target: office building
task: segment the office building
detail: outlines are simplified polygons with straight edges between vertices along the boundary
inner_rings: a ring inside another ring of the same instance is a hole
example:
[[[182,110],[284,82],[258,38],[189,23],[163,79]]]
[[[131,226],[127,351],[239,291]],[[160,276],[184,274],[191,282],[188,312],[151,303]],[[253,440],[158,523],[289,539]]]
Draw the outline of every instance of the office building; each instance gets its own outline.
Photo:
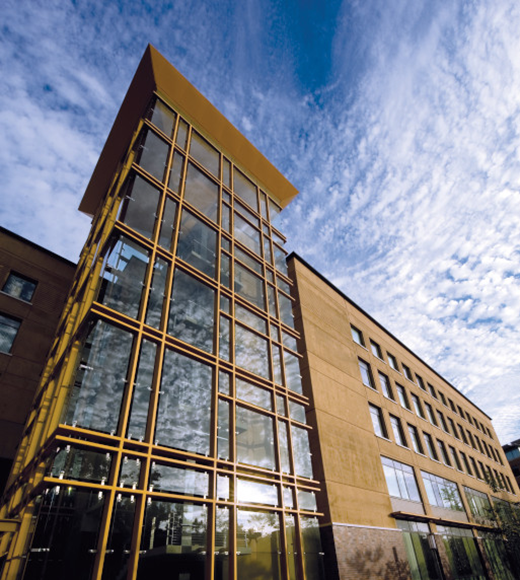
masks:
[[[5,229],[0,226],[0,497],[4,488],[40,378],[47,356],[75,271],[75,264]]]
[[[283,234],[277,229],[278,215],[297,193],[292,185],[205,99],[152,47],[148,47],[117,117],[79,208],[94,219],[26,426],[0,512],[2,579],[44,579],[299,580],[439,578],[443,568],[446,578],[511,578],[504,547],[482,506],[493,501],[513,501],[517,496],[489,418],[297,256],[286,257]],[[497,482],[496,491],[489,493],[488,477]]]

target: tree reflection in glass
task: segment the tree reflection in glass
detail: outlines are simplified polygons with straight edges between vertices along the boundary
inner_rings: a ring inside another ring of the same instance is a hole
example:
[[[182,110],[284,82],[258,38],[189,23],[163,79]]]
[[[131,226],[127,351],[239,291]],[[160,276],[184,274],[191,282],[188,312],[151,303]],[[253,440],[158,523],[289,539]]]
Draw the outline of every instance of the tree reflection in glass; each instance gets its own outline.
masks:
[[[136,318],[139,311],[145,276],[149,256],[146,250],[121,234],[113,240],[110,248],[105,256],[101,278],[101,283],[98,297],[98,301],[105,305],[131,317]]]
[[[311,455],[309,442],[308,431],[293,425],[291,427],[291,431],[293,447],[293,452],[296,474],[303,477],[312,478],[313,474],[311,460]]]
[[[188,167],[185,186],[184,198],[207,217],[213,221],[217,222],[217,213],[219,197],[219,186],[191,163],[188,163]]]
[[[279,580],[281,576],[280,555],[280,523],[279,516],[274,513],[251,511],[237,509],[237,578],[251,580]]]
[[[215,278],[216,272],[216,256],[217,232],[190,213],[185,210],[182,215],[177,252],[178,257],[185,261],[211,278]]]
[[[93,324],[87,337],[79,358],[74,384],[67,407],[65,419],[66,423],[105,432],[115,432],[118,426],[121,403],[123,394],[126,384],[126,377],[133,339],[133,335],[103,321],[98,320]]]
[[[206,556],[207,506],[184,503],[151,500],[146,507],[137,576],[138,580],[178,580],[185,579],[202,580],[205,576]]]
[[[149,293],[145,323],[158,329],[160,327],[165,291],[166,277],[168,269],[168,263],[164,260],[160,258],[156,258],[154,265],[152,283]]]
[[[205,364],[170,350],[165,350],[155,437],[158,444],[202,454],[209,454],[212,381],[212,368]]]
[[[216,507],[215,526],[215,563],[214,580],[227,580],[229,577],[229,551],[230,547],[229,542],[230,510],[231,509]]]
[[[137,174],[128,189],[122,203],[120,212],[119,219],[130,227],[148,238],[152,238],[157,211],[157,207],[160,193],[158,189],[153,186]]]
[[[253,373],[266,378],[270,378],[269,351],[269,345],[267,340],[237,323],[235,326],[235,364]]]
[[[168,326],[168,333],[207,352],[213,352],[214,313],[215,291],[189,274],[177,269],[175,273],[174,280]]]
[[[155,360],[156,350],[156,346],[153,342],[143,339],[139,358],[138,367],[133,390],[131,410],[127,430],[127,437],[143,440],[146,433],[148,410],[152,385]]]

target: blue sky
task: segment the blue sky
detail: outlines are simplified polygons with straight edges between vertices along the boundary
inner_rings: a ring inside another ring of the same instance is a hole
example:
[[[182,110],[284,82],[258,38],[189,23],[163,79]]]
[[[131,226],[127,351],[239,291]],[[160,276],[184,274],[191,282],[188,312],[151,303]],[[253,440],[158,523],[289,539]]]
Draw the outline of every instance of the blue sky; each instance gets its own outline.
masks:
[[[150,41],[256,145],[300,189],[300,195],[287,209],[283,227],[290,246],[492,416],[502,443],[520,437],[520,229],[520,4],[514,0],[391,0],[330,1],[152,2],[4,0],[0,50],[0,130],[5,140],[0,152],[2,183],[0,224],[75,261],[89,229],[89,220],[76,209],[112,123],[146,45]]]

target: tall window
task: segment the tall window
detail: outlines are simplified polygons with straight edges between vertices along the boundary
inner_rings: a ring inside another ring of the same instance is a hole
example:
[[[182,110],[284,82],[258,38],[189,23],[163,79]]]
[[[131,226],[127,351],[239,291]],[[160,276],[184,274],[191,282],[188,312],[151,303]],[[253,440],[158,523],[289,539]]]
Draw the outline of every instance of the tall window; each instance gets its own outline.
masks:
[[[408,447],[404,434],[401,424],[400,418],[390,415],[390,421],[395,440],[399,444],[403,446]]]
[[[411,381],[414,382],[413,374],[411,370],[407,365],[403,364],[402,363],[402,367],[406,378]]]
[[[2,289],[2,292],[19,299],[29,302],[31,301],[38,282],[33,280],[15,272],[11,272],[8,277]]]
[[[446,421],[444,416],[441,412],[437,410],[437,415],[439,419],[440,424],[443,430],[447,433],[449,433]]]
[[[419,398],[414,394],[411,395],[415,411],[418,416],[422,418],[426,418],[422,407]]]
[[[408,500],[417,501],[421,501],[413,468],[410,466],[382,456],[381,459],[389,493],[392,496]]]
[[[372,421],[373,425],[374,431],[377,435],[384,438],[388,438],[388,435],[382,412],[381,408],[371,404],[369,406]]]
[[[433,426],[438,426],[432,406],[429,403],[425,403],[425,407],[427,412],[428,417]]]
[[[351,332],[353,340],[358,344],[362,346],[365,346],[365,344],[362,332],[360,330],[353,326],[351,326]]]
[[[422,443],[419,436],[417,428],[415,426],[408,424],[408,430],[412,444],[413,449],[418,453],[423,454],[424,454]]]
[[[424,434],[424,438],[428,452],[429,455],[431,459],[438,461],[438,456],[433,442],[433,438],[427,433],[422,433]]]
[[[438,445],[442,459],[443,461],[446,465],[451,467],[451,463],[444,442],[440,440],[437,440]]]
[[[449,450],[453,463],[459,471],[462,471],[462,466],[459,458],[455,448],[453,446],[449,446]]]
[[[362,381],[365,386],[375,389],[375,387],[371,371],[369,364],[359,358],[359,365]]]
[[[399,372],[399,368],[398,366],[397,359],[391,354],[387,352],[388,361],[390,366],[395,370]]]
[[[371,340],[370,343],[371,348],[372,352],[377,358],[382,359],[382,352],[380,347],[379,344],[378,344]]]
[[[493,514],[488,496],[486,494],[468,487],[464,487],[464,490],[471,512],[474,517],[488,519],[493,519]]]
[[[384,396],[392,400],[395,400],[394,393],[393,395],[392,389],[389,378],[384,374],[383,373],[379,372],[379,378],[380,382],[383,392]]]
[[[473,475],[472,470],[469,463],[468,459],[465,453],[461,451],[459,451],[460,454],[462,458],[465,469],[468,474],[469,475]]]
[[[10,353],[13,343],[15,339],[21,323],[22,322],[5,314],[0,313],[0,352],[6,353]]]
[[[403,386],[397,384],[396,387],[398,395],[401,405],[405,408],[409,410],[411,410],[410,404],[407,396],[406,391]]]

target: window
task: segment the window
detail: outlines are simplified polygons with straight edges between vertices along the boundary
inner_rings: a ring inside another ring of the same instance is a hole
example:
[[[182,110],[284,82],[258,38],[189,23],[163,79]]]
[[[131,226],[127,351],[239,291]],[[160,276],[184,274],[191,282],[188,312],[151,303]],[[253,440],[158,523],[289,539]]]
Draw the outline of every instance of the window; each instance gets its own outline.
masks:
[[[414,451],[421,454],[424,454],[422,443],[419,437],[418,431],[416,427],[412,425],[408,424],[408,430]]]
[[[35,290],[37,285],[37,282],[22,275],[11,271],[2,289],[3,292],[12,296],[28,302],[31,302]]]
[[[428,417],[433,426],[438,426],[438,424],[432,407],[429,403],[425,403],[425,405]]]
[[[448,421],[451,428],[451,430],[454,436],[458,439],[460,439],[459,435],[456,428],[454,421],[450,418],[448,418]]]
[[[414,382],[413,374],[411,370],[407,365],[403,364],[402,363],[402,367],[406,378],[411,381]]]
[[[351,332],[353,340],[358,344],[364,347],[365,345],[364,339],[362,334],[360,330],[359,330],[353,326],[351,326]]]
[[[459,492],[456,483],[438,476],[425,472],[421,472],[430,504],[436,506],[457,511],[463,511],[463,507]]]
[[[359,358],[359,366],[363,384],[368,387],[375,389],[374,381],[373,380],[372,375],[369,364]]]
[[[392,389],[389,378],[384,374],[380,372],[379,373],[379,377],[380,383],[383,391],[383,395],[392,400],[395,400],[394,393],[393,395]]]
[[[399,372],[399,368],[398,365],[397,360],[392,354],[388,353],[387,352],[388,361],[391,367],[395,370]]]
[[[473,470],[478,479],[482,480],[483,479],[482,475],[474,458],[470,456],[470,461],[473,468]]]
[[[458,423],[459,430],[462,437],[462,439],[467,446],[469,444],[468,441],[465,431],[461,425],[459,424]]]
[[[437,440],[438,448],[439,446],[440,454],[442,459],[445,464],[446,465],[451,467],[451,463],[444,442],[440,440]]]
[[[488,497],[485,493],[480,492],[464,486],[464,490],[472,515],[481,518],[485,518],[489,519],[492,513],[491,506]]]
[[[448,398],[449,405],[452,411],[455,413],[457,412],[456,409],[456,408],[452,400]]]
[[[464,418],[464,412],[460,405],[457,405],[458,411],[460,416]]]
[[[369,407],[372,421],[375,434],[381,437],[388,439],[388,435],[384,421],[382,411],[379,407],[370,404]]]
[[[416,379],[419,386],[422,390],[426,391],[426,387],[424,382],[422,378],[420,376],[416,374]]]
[[[437,413],[442,429],[447,433],[449,433],[446,421],[443,414],[438,410],[437,409]]]
[[[477,448],[475,442],[473,438],[473,436],[469,430],[466,431],[470,441],[472,447],[476,450],[477,450]]]
[[[378,344],[371,340],[370,343],[371,348],[373,355],[382,360],[382,352],[380,347]]]
[[[440,392],[438,392],[442,402],[445,406],[447,406],[447,402],[445,397],[443,393],[439,391]]]
[[[390,421],[395,440],[399,444],[405,447],[408,447],[404,434],[401,424],[400,418],[390,415]]]
[[[468,475],[472,476],[473,474],[472,470],[469,463],[468,459],[465,453],[461,451],[459,451],[460,454],[462,458],[464,465],[465,468]]]
[[[421,501],[413,468],[407,465],[385,457],[381,457],[382,464],[386,481],[388,487],[389,495],[407,500],[416,501]]]
[[[405,390],[403,386],[397,384],[396,387],[401,405],[405,408],[409,410],[411,410],[410,404]]]
[[[438,398],[437,393],[434,387],[429,383],[427,383],[429,391],[432,397],[436,398],[436,399]]]
[[[461,464],[455,448],[453,446],[449,446],[450,455],[453,461],[453,463],[459,471],[462,471],[462,466]]]
[[[429,455],[431,459],[438,461],[438,457],[437,452],[434,445],[432,437],[427,433],[423,433],[426,446]]]
[[[422,407],[419,399],[416,395],[412,394],[411,396],[415,411],[418,416],[424,419],[426,418]]]
[[[0,352],[6,353],[10,353],[13,343],[15,339],[21,323],[21,321],[6,315],[0,313]]]

